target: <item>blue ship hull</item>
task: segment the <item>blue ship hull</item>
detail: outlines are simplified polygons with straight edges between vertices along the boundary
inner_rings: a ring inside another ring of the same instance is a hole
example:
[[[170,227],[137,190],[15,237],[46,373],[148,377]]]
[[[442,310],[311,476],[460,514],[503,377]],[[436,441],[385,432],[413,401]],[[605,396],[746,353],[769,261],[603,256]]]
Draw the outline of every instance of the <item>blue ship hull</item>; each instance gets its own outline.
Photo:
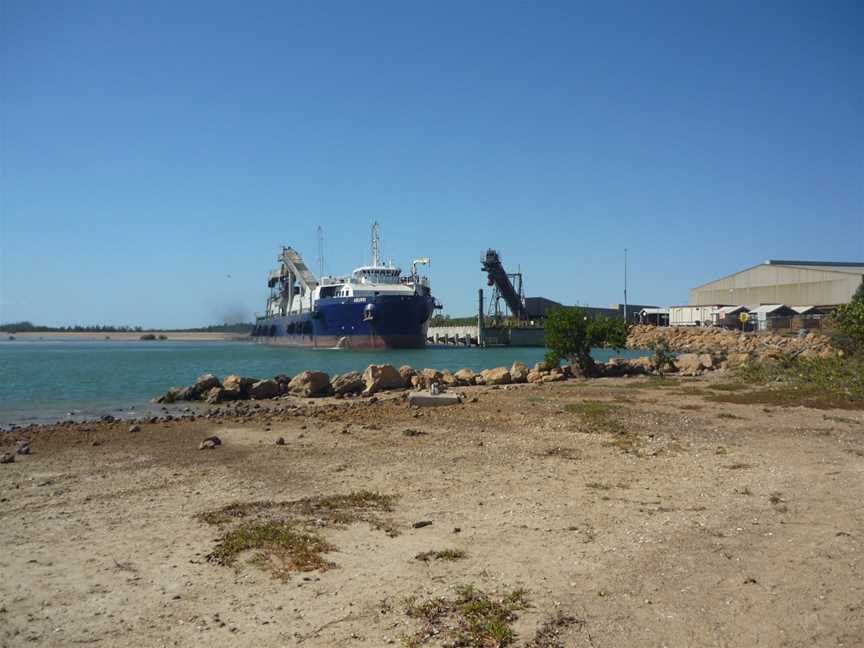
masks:
[[[316,310],[299,314],[259,318],[252,333],[254,340],[261,344],[321,348],[348,348],[352,349],[387,348],[419,348],[425,346],[428,323],[435,305],[432,296],[415,295],[405,296],[378,296],[373,297],[345,298],[323,298],[317,301]]]

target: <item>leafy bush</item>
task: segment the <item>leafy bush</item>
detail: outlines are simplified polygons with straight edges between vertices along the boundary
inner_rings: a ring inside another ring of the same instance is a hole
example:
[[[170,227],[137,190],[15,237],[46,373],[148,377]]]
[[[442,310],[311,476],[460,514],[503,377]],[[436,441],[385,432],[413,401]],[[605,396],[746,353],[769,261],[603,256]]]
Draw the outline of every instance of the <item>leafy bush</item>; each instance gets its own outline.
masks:
[[[859,354],[864,353],[864,299],[837,307],[833,315],[835,325],[845,340],[839,340],[844,351]]]
[[[676,356],[669,345],[668,341],[664,338],[658,338],[649,343],[648,347],[653,353],[653,361],[658,373],[662,376],[666,367],[673,368]]]
[[[738,375],[747,382],[759,384],[780,384],[792,387],[803,392],[820,393],[830,397],[848,401],[864,401],[864,358],[812,357],[790,358],[778,363],[753,363],[738,370]]]
[[[592,348],[600,347],[622,349],[626,344],[629,327],[625,322],[602,317],[597,319],[589,319],[581,309],[573,307],[557,307],[548,311],[545,326],[545,343],[549,350],[546,356],[547,363],[557,366],[563,358],[579,367],[585,376],[596,375],[596,368],[590,353]]]

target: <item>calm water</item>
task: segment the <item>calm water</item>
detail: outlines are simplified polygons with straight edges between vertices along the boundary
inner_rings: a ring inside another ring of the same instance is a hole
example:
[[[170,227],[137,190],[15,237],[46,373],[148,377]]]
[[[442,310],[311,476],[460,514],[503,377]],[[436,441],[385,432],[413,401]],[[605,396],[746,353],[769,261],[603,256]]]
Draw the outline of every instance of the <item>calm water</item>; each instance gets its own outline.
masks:
[[[545,350],[541,348],[501,348],[491,349],[444,347],[430,347],[422,350],[358,351],[296,349],[261,346],[243,342],[187,341],[100,341],[2,340],[0,344],[0,374],[6,378],[0,393],[0,425],[72,418],[85,418],[107,414],[132,416],[154,410],[148,400],[172,387],[191,384],[202,373],[213,373],[221,377],[232,373],[257,377],[270,377],[281,373],[293,375],[307,369],[324,371],[332,375],[353,370],[362,371],[370,363],[390,363],[397,367],[407,364],[417,368],[429,367],[454,370],[465,367],[475,370],[509,365],[518,360],[529,366],[542,359]],[[604,360],[614,354],[599,349],[594,357]],[[626,358],[643,354],[635,352],[622,352]]]

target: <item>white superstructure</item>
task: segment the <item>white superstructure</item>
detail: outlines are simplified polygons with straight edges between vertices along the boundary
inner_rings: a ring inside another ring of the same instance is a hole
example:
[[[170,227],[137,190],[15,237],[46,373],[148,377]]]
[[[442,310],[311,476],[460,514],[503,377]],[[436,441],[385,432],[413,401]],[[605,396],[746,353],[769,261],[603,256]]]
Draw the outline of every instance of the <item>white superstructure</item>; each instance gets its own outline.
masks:
[[[337,277],[331,276],[316,278],[310,271],[297,251],[289,247],[283,247],[278,259],[280,267],[270,273],[268,284],[272,292],[267,302],[266,316],[279,316],[299,314],[313,310],[320,299],[335,298],[345,298],[364,301],[370,297],[420,294],[429,285],[428,278],[419,276],[417,265],[430,265],[430,259],[423,257],[412,262],[412,272],[410,276],[402,276],[401,269],[391,263],[384,265],[380,257],[380,237],[379,226],[377,222],[372,225],[372,264],[354,269],[349,277]]]

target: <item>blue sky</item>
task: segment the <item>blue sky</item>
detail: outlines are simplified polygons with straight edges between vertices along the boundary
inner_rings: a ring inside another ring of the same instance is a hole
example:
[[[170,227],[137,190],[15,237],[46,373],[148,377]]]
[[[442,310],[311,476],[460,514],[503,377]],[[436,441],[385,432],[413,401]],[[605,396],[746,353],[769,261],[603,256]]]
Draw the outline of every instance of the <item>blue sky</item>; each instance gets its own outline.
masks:
[[[485,284],[478,260],[487,246],[500,249],[507,269],[522,267],[527,295],[605,306],[622,300],[623,248],[630,248],[631,303],[686,303],[688,288],[770,258],[864,259],[864,3],[851,2],[213,2],[0,0],[0,321],[25,319],[48,324],[99,323],[189,327],[252,314],[263,309],[265,277],[281,244],[293,245],[315,267],[317,225],[324,227],[327,271],[346,272],[368,257],[368,224],[381,221],[385,253],[406,268],[414,256],[431,256],[433,290],[451,315],[474,313],[477,289]]]

